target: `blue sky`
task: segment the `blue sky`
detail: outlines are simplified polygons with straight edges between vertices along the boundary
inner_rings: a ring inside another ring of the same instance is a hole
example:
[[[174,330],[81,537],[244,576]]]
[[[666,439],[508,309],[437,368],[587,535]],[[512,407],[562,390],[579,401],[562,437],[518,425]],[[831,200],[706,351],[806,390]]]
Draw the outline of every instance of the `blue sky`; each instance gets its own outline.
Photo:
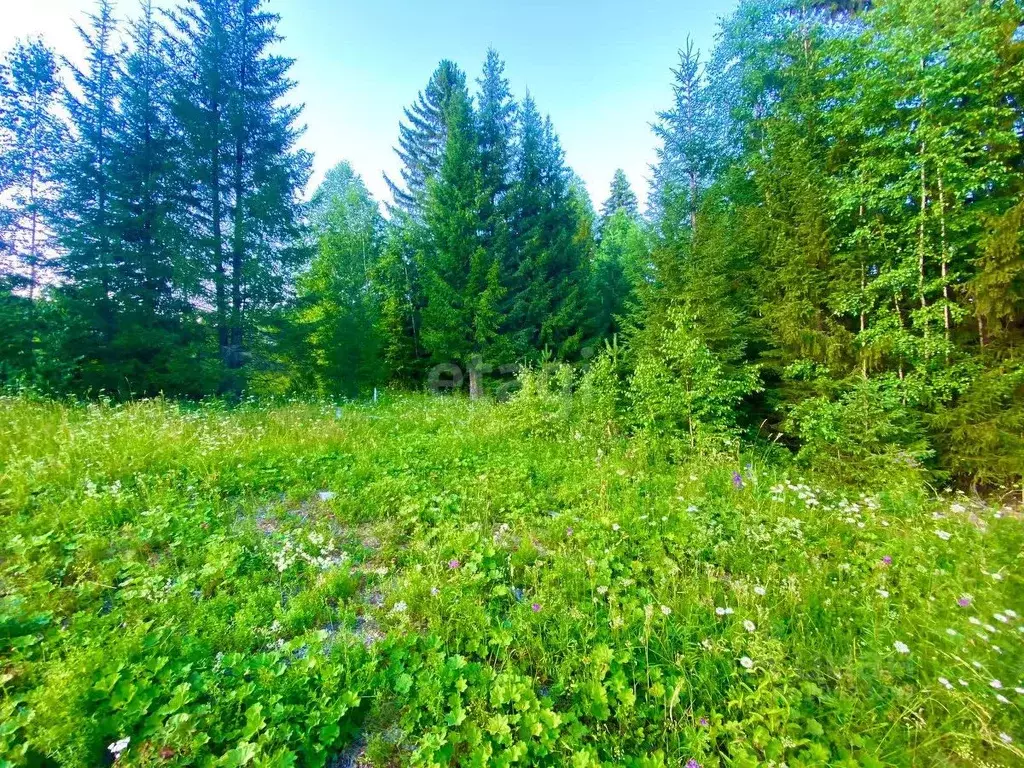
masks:
[[[604,199],[614,170],[622,166],[642,198],[656,143],[649,126],[657,110],[670,106],[672,68],[688,34],[704,52],[712,45],[718,18],[731,10],[735,0],[636,0],[627,3],[604,0],[493,0],[489,2],[388,0],[270,0],[269,7],[281,14],[282,53],[295,57],[296,100],[306,104],[304,145],[316,154],[314,183],[337,161],[348,159],[378,197],[387,195],[381,172],[397,177],[398,163],[392,151],[403,107],[412,102],[441,58],[452,58],[475,80],[489,45],[495,47],[506,61],[506,73],[517,97],[529,89],[543,112],[551,113],[571,166],[584,179],[597,205]],[[73,59],[79,49],[70,20],[89,4],[87,0],[0,0],[0,49],[6,50],[18,36],[40,33]],[[118,0],[118,13],[130,16],[136,0]]]

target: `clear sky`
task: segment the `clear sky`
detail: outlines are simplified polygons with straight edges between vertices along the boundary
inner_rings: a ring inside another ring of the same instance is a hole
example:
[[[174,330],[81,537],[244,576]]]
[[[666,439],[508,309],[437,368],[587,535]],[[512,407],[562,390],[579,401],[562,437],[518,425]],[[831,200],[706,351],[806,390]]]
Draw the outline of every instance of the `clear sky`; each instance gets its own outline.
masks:
[[[529,88],[542,111],[551,114],[571,166],[584,180],[597,206],[604,199],[615,168],[623,168],[643,200],[656,143],[649,126],[657,111],[671,105],[671,70],[688,34],[704,52],[712,45],[719,17],[731,11],[735,0],[362,0],[269,0],[269,7],[281,14],[282,53],[294,57],[295,100],[306,104],[304,146],[316,153],[314,184],[337,162],[347,158],[379,199],[387,194],[381,173],[398,176],[398,162],[393,152],[403,108],[414,100],[441,58],[453,58],[475,81],[488,46],[494,46],[506,61],[506,73],[518,98]],[[0,50],[6,51],[17,37],[40,33],[60,52],[75,60],[81,51],[70,20],[91,5],[90,0],[0,0]],[[133,15],[136,0],[117,0],[118,15]]]

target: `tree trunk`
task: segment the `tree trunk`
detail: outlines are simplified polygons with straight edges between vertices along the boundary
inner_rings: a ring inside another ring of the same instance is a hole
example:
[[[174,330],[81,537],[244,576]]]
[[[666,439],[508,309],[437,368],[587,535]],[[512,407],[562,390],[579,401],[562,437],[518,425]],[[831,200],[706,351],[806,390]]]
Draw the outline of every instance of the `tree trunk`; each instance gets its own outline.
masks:
[[[469,368],[469,376],[470,396],[472,400],[479,400],[483,393],[482,372],[479,365],[471,364]]]

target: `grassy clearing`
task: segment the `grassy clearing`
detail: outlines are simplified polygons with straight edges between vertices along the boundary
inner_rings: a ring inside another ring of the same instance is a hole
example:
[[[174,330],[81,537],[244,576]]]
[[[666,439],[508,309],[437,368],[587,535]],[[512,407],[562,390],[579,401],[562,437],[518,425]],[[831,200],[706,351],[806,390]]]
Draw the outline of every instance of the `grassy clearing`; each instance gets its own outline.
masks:
[[[502,406],[411,396],[376,408],[303,405],[187,408],[164,402],[79,406],[0,399],[0,765],[94,766],[115,759],[118,765],[669,765],[736,766],[1019,765],[1024,763],[1024,526],[1017,511],[884,486],[865,494],[819,488],[753,457],[684,466],[669,463],[641,443],[566,431],[525,432]]]

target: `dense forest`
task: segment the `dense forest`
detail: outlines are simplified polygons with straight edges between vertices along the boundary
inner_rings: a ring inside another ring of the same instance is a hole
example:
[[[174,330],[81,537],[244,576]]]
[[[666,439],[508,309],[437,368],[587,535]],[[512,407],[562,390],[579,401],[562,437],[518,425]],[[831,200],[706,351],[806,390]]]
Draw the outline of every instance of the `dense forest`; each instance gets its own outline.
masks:
[[[645,211],[621,172],[598,210],[566,161],[555,126],[529,94],[512,94],[500,54],[490,49],[476,78],[448,59],[440,62],[396,128],[401,177],[388,180],[393,199],[378,202],[344,162],[307,198],[312,158],[299,148],[302,112],[289,104],[291,61],[276,54],[278,17],[259,0],[188,0],[169,13],[144,0],[130,18],[117,17],[111,0],[98,0],[79,30],[88,55],[76,67],[36,38],[15,45],[0,68],[0,383],[7,389],[91,397],[282,395],[356,397],[377,387],[454,389],[503,397],[513,389],[573,402],[610,429],[668,439],[674,450],[717,451],[755,434],[795,450],[802,461],[849,478],[898,469],[988,487],[1020,481],[1024,452],[1024,11],[1015,0],[883,0],[872,3],[741,0],[705,56],[684,42],[673,68],[666,61],[665,110],[650,116],[660,147]]]

